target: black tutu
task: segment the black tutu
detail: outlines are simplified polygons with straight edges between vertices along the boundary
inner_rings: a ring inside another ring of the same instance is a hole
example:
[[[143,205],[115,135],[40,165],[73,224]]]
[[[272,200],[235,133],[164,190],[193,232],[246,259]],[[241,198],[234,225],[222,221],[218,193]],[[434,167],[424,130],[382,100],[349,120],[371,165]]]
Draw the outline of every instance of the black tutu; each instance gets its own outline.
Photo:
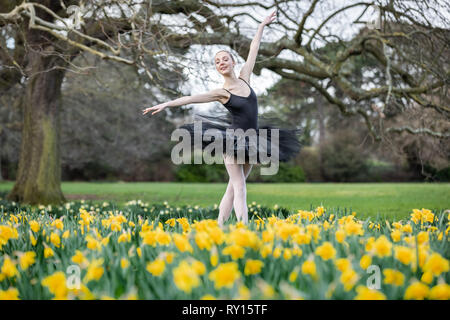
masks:
[[[194,144],[194,124],[201,122],[201,146],[202,152],[209,145],[218,138],[223,147],[223,154],[232,154],[235,158],[239,155],[244,155],[246,163],[252,163],[263,164],[267,164],[268,156],[273,162],[276,158],[280,162],[287,162],[300,152],[302,145],[299,140],[300,136],[304,130],[300,128],[287,128],[279,118],[275,117],[269,117],[264,115],[258,116],[258,130],[252,131],[256,133],[255,135],[251,134],[247,136],[240,135],[233,131],[234,129],[230,112],[217,112],[218,115],[194,114],[194,123],[188,123],[179,127],[189,131],[191,138],[191,144],[192,150],[198,150]],[[270,129],[278,129],[278,139],[275,138],[277,134]],[[210,134],[204,134],[209,129],[214,129],[209,131]],[[214,151],[210,154],[214,157]],[[233,129],[231,134],[229,129]]]

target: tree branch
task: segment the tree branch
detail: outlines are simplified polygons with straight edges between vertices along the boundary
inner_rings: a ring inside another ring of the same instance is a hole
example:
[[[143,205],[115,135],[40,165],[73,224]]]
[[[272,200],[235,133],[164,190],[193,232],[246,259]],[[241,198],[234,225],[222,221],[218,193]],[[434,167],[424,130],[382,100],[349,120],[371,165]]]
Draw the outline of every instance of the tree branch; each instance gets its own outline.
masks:
[[[424,134],[437,138],[442,138],[446,139],[450,138],[450,133],[445,133],[433,131],[427,128],[419,128],[415,129],[408,126],[405,126],[401,127],[390,127],[385,130],[387,132],[393,132],[400,133],[406,131],[412,134]]]

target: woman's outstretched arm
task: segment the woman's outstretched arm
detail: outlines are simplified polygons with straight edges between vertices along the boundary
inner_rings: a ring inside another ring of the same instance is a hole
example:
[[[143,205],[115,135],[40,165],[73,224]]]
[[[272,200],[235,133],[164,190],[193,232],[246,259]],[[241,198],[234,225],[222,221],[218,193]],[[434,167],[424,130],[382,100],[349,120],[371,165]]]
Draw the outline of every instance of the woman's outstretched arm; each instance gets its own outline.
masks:
[[[250,80],[250,76],[253,71],[254,65],[255,65],[256,57],[258,53],[264,27],[268,24],[274,21],[276,17],[276,9],[274,12],[264,19],[258,27],[257,33],[251,43],[249,53],[246,61],[240,72],[240,77],[247,81],[249,84]]]
[[[213,89],[213,90],[203,93],[195,95],[189,96],[185,96],[151,107],[142,110],[144,115],[147,113],[152,111],[152,115],[159,112],[163,110],[167,107],[175,107],[189,104],[194,103],[204,103],[216,101],[227,98],[227,92],[222,89]]]

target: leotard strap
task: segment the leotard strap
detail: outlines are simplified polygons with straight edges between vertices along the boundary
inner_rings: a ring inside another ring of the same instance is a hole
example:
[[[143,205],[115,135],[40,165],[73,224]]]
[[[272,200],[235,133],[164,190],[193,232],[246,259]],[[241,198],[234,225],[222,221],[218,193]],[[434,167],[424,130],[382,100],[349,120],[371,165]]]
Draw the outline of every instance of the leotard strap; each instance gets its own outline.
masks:
[[[248,85],[251,90],[252,90],[251,86],[246,82],[248,81],[246,81],[240,77],[237,77],[242,80]],[[229,95],[233,95],[230,91],[224,88],[222,88],[231,94]]]
[[[240,77],[238,78],[242,80],[249,86],[250,90],[251,89],[250,85],[246,82],[248,81],[246,81]]]

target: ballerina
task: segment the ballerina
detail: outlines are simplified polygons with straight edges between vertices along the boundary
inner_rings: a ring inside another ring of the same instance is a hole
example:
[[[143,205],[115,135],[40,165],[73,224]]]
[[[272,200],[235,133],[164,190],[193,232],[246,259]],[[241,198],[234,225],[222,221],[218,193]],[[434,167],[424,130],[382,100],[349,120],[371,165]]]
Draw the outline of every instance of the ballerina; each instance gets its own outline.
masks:
[[[249,83],[256,59],[264,27],[276,19],[276,10],[260,23],[257,33],[251,43],[248,57],[240,72],[239,77],[235,75],[234,68],[236,63],[232,54],[226,50],[219,50],[214,57],[215,68],[224,78],[224,86],[199,95],[186,96],[142,110],[144,115],[149,112],[153,115],[169,107],[180,106],[193,103],[204,103],[218,101],[230,111],[231,119],[222,116],[204,115],[202,134],[209,128],[219,129],[224,136],[228,135],[227,129],[276,129],[279,133],[277,144],[277,154],[279,161],[286,162],[299,152],[301,147],[298,138],[303,129],[284,129],[275,124],[281,122],[274,118],[258,117],[258,109],[256,95]],[[218,224],[222,228],[225,221],[229,218],[234,207],[237,220],[248,224],[248,214],[246,184],[246,180],[252,170],[253,164],[248,161],[248,153],[249,145],[245,140],[246,161],[238,162],[233,154],[224,153],[223,158],[229,178],[227,188],[219,206]],[[194,124],[184,124],[181,128],[187,129],[194,136]],[[266,141],[270,142],[271,138],[269,135]],[[237,147],[234,143],[234,153]],[[257,163],[261,163],[258,158]]]

